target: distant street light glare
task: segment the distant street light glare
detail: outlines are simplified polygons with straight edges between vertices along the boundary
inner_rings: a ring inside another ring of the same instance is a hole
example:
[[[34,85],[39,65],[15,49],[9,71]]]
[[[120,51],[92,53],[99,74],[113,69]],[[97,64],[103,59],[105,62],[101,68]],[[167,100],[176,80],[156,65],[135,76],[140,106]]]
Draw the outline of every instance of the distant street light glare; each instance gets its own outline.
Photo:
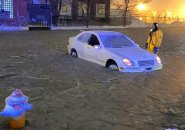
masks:
[[[141,16],[139,19],[141,22],[143,20]]]
[[[170,11],[166,11],[167,17],[171,17],[172,16],[172,12]]]
[[[179,9],[178,16],[183,17],[184,19],[185,15],[185,12],[184,8],[180,8],[182,9]]]
[[[138,6],[137,4],[137,9],[140,10],[145,10],[146,8],[144,4],[139,4]]]

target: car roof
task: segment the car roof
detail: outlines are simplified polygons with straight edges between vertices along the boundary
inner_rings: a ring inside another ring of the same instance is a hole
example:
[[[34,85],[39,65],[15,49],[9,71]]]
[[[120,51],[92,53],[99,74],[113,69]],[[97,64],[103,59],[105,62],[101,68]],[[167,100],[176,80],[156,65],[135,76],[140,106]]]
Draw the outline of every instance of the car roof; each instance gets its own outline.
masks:
[[[131,40],[129,37],[119,32],[111,31],[106,31],[102,30],[104,31],[100,30],[94,30],[92,31],[84,31],[88,33],[89,32],[89,33],[93,33],[97,34],[100,38],[102,42],[105,42],[106,39],[113,36],[124,37]]]
[[[84,31],[86,32],[95,33],[100,36],[103,35],[115,35],[113,36],[118,35],[120,36],[121,35],[125,36],[125,35],[119,32],[112,31],[98,30],[93,30],[91,31]]]

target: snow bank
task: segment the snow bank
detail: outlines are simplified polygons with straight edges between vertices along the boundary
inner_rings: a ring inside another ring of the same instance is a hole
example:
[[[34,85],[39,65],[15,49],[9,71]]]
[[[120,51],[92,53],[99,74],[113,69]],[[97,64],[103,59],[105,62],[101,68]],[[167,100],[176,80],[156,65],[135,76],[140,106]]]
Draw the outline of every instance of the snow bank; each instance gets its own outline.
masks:
[[[70,27],[51,27],[51,30],[83,30],[96,29],[106,29],[119,28],[125,28],[122,26],[89,26],[88,28],[85,26],[74,26]]]
[[[90,25],[88,28],[85,26],[74,26],[68,27],[70,26],[64,27],[65,26],[61,27],[56,27],[52,26],[51,29],[52,30],[91,30],[95,29],[98,30],[102,29],[100,30],[109,29],[113,29],[128,28],[140,28],[151,27],[152,25],[152,23],[145,23],[139,20],[134,19],[133,18],[132,23],[131,25],[127,25],[126,27],[122,26],[107,26],[109,25],[103,26],[94,26]],[[17,31],[28,30],[28,27],[24,27],[20,26],[21,27],[4,26],[0,26],[0,31]],[[182,23],[178,24],[174,23],[172,24],[160,24],[160,27],[166,27],[181,26],[185,26],[185,23]]]
[[[18,27],[6,26],[0,26],[0,31],[17,31],[28,30],[28,27],[20,27],[22,26]]]
[[[137,26],[136,24],[134,25],[130,25],[125,27],[123,26],[89,26],[88,28],[85,26],[79,26],[63,27],[51,27],[51,30],[98,30],[102,29],[100,30],[107,29],[116,29],[120,28],[118,29],[123,28],[135,28],[148,27],[146,26]],[[28,27],[12,27],[4,26],[0,26],[0,31],[19,31],[28,30]]]
[[[147,27],[151,27],[151,23],[144,23],[144,22],[134,18],[132,20],[132,24],[131,25],[127,25],[127,28],[136,28]]]
[[[152,25],[147,25],[139,26],[136,24],[132,24],[134,25],[127,25],[126,27],[122,26],[107,26],[109,25],[105,26],[91,26],[91,24],[88,28],[85,26],[79,26],[65,27],[51,27],[51,30],[85,30],[98,29],[96,30],[103,29],[113,29],[128,28],[138,28],[145,27],[149,27]]]

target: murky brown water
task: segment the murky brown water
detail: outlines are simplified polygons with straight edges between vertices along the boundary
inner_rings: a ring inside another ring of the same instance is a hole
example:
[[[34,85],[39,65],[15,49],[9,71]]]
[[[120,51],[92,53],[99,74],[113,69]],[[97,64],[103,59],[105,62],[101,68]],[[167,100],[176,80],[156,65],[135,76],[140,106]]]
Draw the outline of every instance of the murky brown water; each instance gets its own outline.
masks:
[[[146,73],[121,73],[108,70],[103,67],[93,63],[79,59],[76,59],[66,54],[66,46],[68,42],[68,37],[75,35],[80,31],[62,31],[14,32],[0,32],[0,107],[4,108],[4,99],[12,92],[14,88],[21,88],[26,96],[30,96],[30,101],[33,105],[33,110],[27,113],[27,117],[29,124],[22,130],[162,130],[166,127],[176,124],[178,126],[185,124],[185,54],[185,27],[172,27],[170,28],[162,28],[164,35],[162,46],[159,54],[163,63],[163,69],[158,71]],[[135,29],[121,29],[115,31],[120,31],[126,34],[143,47],[146,40],[149,28],[139,28]],[[0,117],[0,130],[9,130],[5,127],[7,118]],[[174,114],[166,114],[170,108],[177,112]]]

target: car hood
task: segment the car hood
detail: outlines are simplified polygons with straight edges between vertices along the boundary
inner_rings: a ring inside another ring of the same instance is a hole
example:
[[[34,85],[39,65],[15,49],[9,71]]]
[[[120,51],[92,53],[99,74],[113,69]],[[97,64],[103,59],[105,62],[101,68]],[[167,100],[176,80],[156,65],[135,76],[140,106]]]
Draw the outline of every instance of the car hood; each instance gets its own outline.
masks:
[[[107,50],[123,58],[129,58],[131,60],[148,60],[155,59],[156,57],[156,55],[149,52],[139,47],[126,47],[122,48],[108,48]]]

